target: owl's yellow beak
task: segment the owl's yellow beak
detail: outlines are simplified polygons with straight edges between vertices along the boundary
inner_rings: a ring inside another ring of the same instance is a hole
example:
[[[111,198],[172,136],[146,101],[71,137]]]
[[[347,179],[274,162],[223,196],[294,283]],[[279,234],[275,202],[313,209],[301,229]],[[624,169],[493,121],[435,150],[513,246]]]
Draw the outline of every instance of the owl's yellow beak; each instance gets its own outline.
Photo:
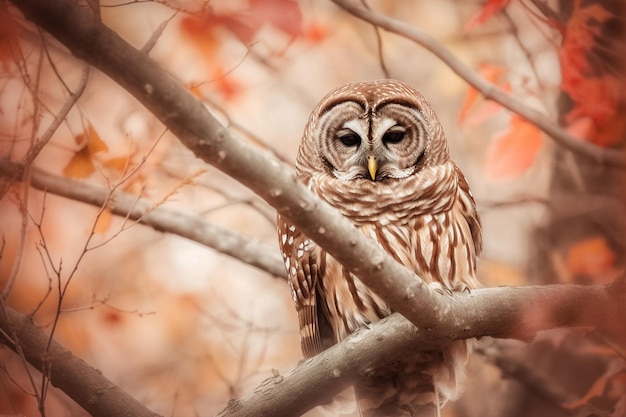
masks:
[[[376,158],[372,156],[368,156],[368,170],[370,174],[372,180],[375,180],[377,171],[378,165]]]

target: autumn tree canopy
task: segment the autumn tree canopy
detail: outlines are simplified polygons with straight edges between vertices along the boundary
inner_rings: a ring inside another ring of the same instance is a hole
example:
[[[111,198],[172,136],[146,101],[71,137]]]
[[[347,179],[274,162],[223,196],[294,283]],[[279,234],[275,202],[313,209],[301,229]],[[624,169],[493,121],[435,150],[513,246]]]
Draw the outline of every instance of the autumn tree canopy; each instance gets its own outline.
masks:
[[[1,361],[0,415],[210,415],[233,416],[320,415],[314,409],[377,366],[387,366],[408,350],[429,353],[459,338],[481,338],[469,369],[467,395],[444,409],[447,416],[624,416],[626,409],[623,317],[626,307],[626,279],[624,275],[624,182],[626,125],[624,5],[619,0],[593,1],[489,0],[480,3],[408,1],[388,2],[265,0],[199,2],[57,0],[0,1],[0,134],[0,234],[0,321]],[[414,85],[431,101],[444,125],[453,157],[469,178],[485,227],[485,250],[478,270],[483,288],[468,294],[439,294],[394,261],[339,214],[294,180],[292,165],[307,114],[329,89],[352,80],[394,77]],[[297,324],[276,243],[274,219],[277,210],[369,285],[399,313],[300,364]]]

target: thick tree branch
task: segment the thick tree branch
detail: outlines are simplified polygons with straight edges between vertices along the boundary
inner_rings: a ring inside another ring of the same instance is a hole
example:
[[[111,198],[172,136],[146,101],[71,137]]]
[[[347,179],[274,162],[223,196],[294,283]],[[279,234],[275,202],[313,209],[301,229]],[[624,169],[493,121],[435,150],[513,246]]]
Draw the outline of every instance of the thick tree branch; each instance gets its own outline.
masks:
[[[302,363],[286,375],[270,378],[249,394],[231,402],[218,416],[225,417],[297,416],[316,406],[327,402],[337,393],[358,379],[370,377],[376,368],[385,366],[409,352],[423,351],[425,362],[432,359],[431,351],[440,349],[461,335],[511,334],[510,326],[504,305],[512,302],[511,311],[519,310],[521,304],[527,304],[529,319],[519,323],[523,330],[512,333],[529,337],[538,331],[560,326],[597,326],[598,322],[612,324],[612,330],[619,329],[618,319],[626,312],[626,297],[616,295],[610,287],[553,285],[538,287],[510,287],[482,289],[469,294],[457,294],[453,296],[462,308],[467,308],[469,319],[459,323],[444,323],[442,329],[418,329],[398,313],[359,332],[317,356]],[[54,385],[64,390],[84,408],[95,416],[112,415],[153,415],[125,395],[117,397],[120,390],[98,372],[57,344],[53,344],[44,367],[43,359],[48,335],[28,319],[7,307],[0,316],[0,334],[4,334],[3,342],[15,350],[18,342],[28,361],[39,369],[46,369]],[[118,401],[107,405],[105,410],[99,402],[99,407],[89,408],[94,399],[108,400],[107,393],[115,395]],[[492,310],[505,313],[501,320],[494,319]],[[475,305],[486,307],[483,314],[476,311]],[[533,317],[531,313],[540,307],[541,315]],[[120,414],[126,408],[130,404],[129,414]],[[490,315],[490,319],[483,320],[483,315]]]
[[[241,234],[231,230],[209,222],[200,216],[160,207],[150,200],[118,191],[111,197],[107,189],[88,183],[54,175],[33,167],[30,180],[33,187],[57,195],[100,207],[106,204],[112,213],[140,223],[162,232],[171,233],[199,243],[277,277],[285,277],[284,267],[278,249],[259,239]],[[0,160],[0,176],[22,179],[22,171],[19,165],[6,160]]]
[[[59,344],[53,341],[47,350],[49,335],[34,324],[29,317],[22,315],[6,306],[0,300],[0,340],[7,346],[21,355],[36,368],[47,374],[52,384],[65,392],[90,414],[95,417],[125,416],[130,417],[153,417],[157,416],[123,390],[104,377],[101,372],[93,368]]]
[[[561,146],[577,154],[594,160],[598,163],[622,168],[626,168],[626,156],[623,151],[603,148],[573,136],[561,128],[547,117],[541,113],[525,105],[496,86],[488,82],[468,67],[453,54],[428,34],[412,26],[402,22],[372,11],[349,0],[331,0],[337,5],[362,20],[419,44],[438,58],[461,78],[490,100],[497,102],[504,107],[530,121],[551,137]]]
[[[398,358],[421,349],[424,353],[424,361],[430,361],[429,351],[436,351],[446,346],[453,340],[466,337],[478,337],[492,334],[529,339],[539,331],[562,326],[595,326],[604,323],[606,330],[612,333],[622,332],[620,319],[626,311],[626,294],[615,295],[610,287],[587,286],[551,285],[538,287],[509,287],[482,289],[469,294],[454,294],[456,305],[467,312],[465,319],[457,323],[446,321],[435,329],[417,329],[401,316],[397,314],[356,333],[341,343],[304,362],[287,375],[269,379],[248,395],[233,401],[220,413],[219,417],[242,417],[288,415],[300,415],[316,405],[328,402],[334,395],[356,380],[371,375],[372,370],[390,365]],[[519,320],[519,311],[525,311],[524,320]]]

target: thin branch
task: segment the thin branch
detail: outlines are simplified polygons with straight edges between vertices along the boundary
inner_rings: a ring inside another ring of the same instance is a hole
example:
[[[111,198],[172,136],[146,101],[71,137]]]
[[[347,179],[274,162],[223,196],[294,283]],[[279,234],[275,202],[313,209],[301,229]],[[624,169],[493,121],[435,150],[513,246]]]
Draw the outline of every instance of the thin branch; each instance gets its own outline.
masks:
[[[140,50],[148,55],[152,50],[171,21],[178,15],[178,11],[175,11],[170,17],[163,21],[151,35],[148,40]]]
[[[331,0],[336,4],[358,18],[417,43],[437,57],[455,73],[487,98],[496,102],[534,124],[547,134],[559,145],[579,155],[592,159],[598,163],[622,168],[626,168],[626,156],[623,151],[603,148],[573,136],[560,127],[545,115],[529,107],[502,90],[486,81],[479,75],[468,67],[455,55],[426,33],[410,25],[364,8],[348,0]]]
[[[100,371],[92,367],[56,342],[52,342],[44,358],[49,336],[32,322],[30,318],[22,315],[2,303],[0,310],[0,328],[5,332],[0,335],[2,343],[22,355],[28,362],[41,371],[45,370],[50,378],[51,383],[72,397],[82,408],[95,417],[123,416],[144,417],[154,417],[158,415],[149,410],[119,387],[104,377]],[[12,335],[8,339],[5,335]]]
[[[276,277],[285,277],[285,271],[278,250],[262,240],[241,234],[206,221],[200,216],[160,207],[150,200],[119,191],[114,194],[108,207],[113,214],[137,221],[156,230],[177,235],[192,240],[264,271]],[[37,168],[33,168],[31,182],[33,187],[67,198],[100,207],[106,203],[109,191],[103,187],[51,174]],[[20,178],[20,166],[5,160],[0,160],[0,176],[7,176],[11,178]]]
[[[385,78],[391,78],[390,73],[386,65],[384,57],[383,46],[382,38],[378,26],[374,25],[374,29],[376,37],[377,45],[377,52],[381,69]],[[362,5],[367,9],[371,10],[366,0],[361,0]]]
[[[22,163],[26,165],[31,164],[41,151],[50,140],[58,128],[65,120],[70,111],[74,106],[85,90],[89,76],[89,66],[85,65],[83,69],[79,83],[75,91],[71,93],[61,109],[55,116],[52,122],[48,128],[44,133],[29,150],[26,156],[23,158]]]
[[[6,299],[10,293],[20,272],[23,263],[26,243],[27,239],[28,223],[28,208],[27,208],[29,197],[30,185],[29,187],[31,169],[24,169],[24,180],[20,189],[20,194],[18,198],[19,209],[21,217],[21,222],[20,231],[18,239],[18,247],[15,258],[12,265],[10,274],[0,295],[1,299]],[[2,247],[4,250],[4,243]]]

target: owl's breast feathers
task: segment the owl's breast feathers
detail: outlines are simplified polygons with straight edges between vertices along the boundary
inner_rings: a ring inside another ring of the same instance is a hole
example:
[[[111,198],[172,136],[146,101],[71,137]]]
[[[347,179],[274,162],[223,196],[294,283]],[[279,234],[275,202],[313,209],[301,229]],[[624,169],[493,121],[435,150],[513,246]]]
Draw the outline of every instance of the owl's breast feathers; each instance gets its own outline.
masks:
[[[456,165],[451,161],[444,164],[425,168],[412,179],[384,182],[358,179],[364,183],[355,186],[354,181],[344,182],[327,175],[312,175],[309,185],[313,191],[355,223],[366,236],[373,239],[398,262],[414,272],[428,283],[438,285],[457,291],[478,287],[475,276],[476,258],[482,246],[480,224],[466,180]],[[341,340],[357,328],[390,314],[391,310],[383,300],[322,249],[319,255],[325,261],[325,273],[317,284],[326,301],[325,310],[329,316],[344,318],[334,329],[336,339]]]
[[[431,286],[454,291],[461,291],[479,286],[475,278],[476,258],[482,247],[480,221],[467,182],[459,169],[450,159],[442,128],[432,108],[421,94],[407,84],[392,79],[352,83],[332,91],[322,99],[309,118],[296,160],[297,177],[315,194],[337,209],[363,232],[363,239],[372,238],[393,258]],[[379,295],[375,293],[324,250],[279,217],[279,241],[299,318],[303,352],[308,357],[345,338],[357,329],[391,314],[392,310]],[[470,341],[456,341],[433,359],[419,360],[419,349],[398,360],[398,366],[375,370],[375,375],[357,382],[355,388],[363,416],[421,416],[421,409],[430,411],[459,393]]]
[[[475,276],[476,258],[482,247],[480,222],[466,181],[458,167],[451,161],[444,164],[426,168],[410,180],[381,182],[363,179],[363,184],[343,182],[329,176],[314,174],[305,181],[312,191],[337,208],[359,228],[366,237],[373,239],[396,260],[431,285],[459,291],[478,287]],[[300,321],[302,347],[306,357],[315,355],[333,343],[342,340],[357,329],[391,314],[392,310],[379,295],[372,291],[331,256],[295,228],[279,220],[281,247]],[[436,383],[442,402],[457,395],[468,351],[466,341],[460,341],[443,353],[442,364],[417,370],[409,379],[409,373],[385,374],[385,378],[398,378],[388,386],[405,386],[416,395],[424,391],[425,401],[433,401],[427,393]],[[391,398],[377,392],[377,387],[370,396],[377,399],[372,406],[376,408]]]
[[[331,205],[339,209],[343,215],[353,221],[356,225],[369,224],[376,224],[385,225],[393,223],[405,224],[413,218],[425,214],[436,214],[450,210],[457,199],[457,191],[459,184],[458,169],[454,163],[450,162],[442,165],[424,167],[419,174],[405,179],[389,179],[385,181],[373,181],[369,179],[359,179],[347,181],[343,181],[325,173],[316,173],[309,178],[309,186],[314,192]]]

